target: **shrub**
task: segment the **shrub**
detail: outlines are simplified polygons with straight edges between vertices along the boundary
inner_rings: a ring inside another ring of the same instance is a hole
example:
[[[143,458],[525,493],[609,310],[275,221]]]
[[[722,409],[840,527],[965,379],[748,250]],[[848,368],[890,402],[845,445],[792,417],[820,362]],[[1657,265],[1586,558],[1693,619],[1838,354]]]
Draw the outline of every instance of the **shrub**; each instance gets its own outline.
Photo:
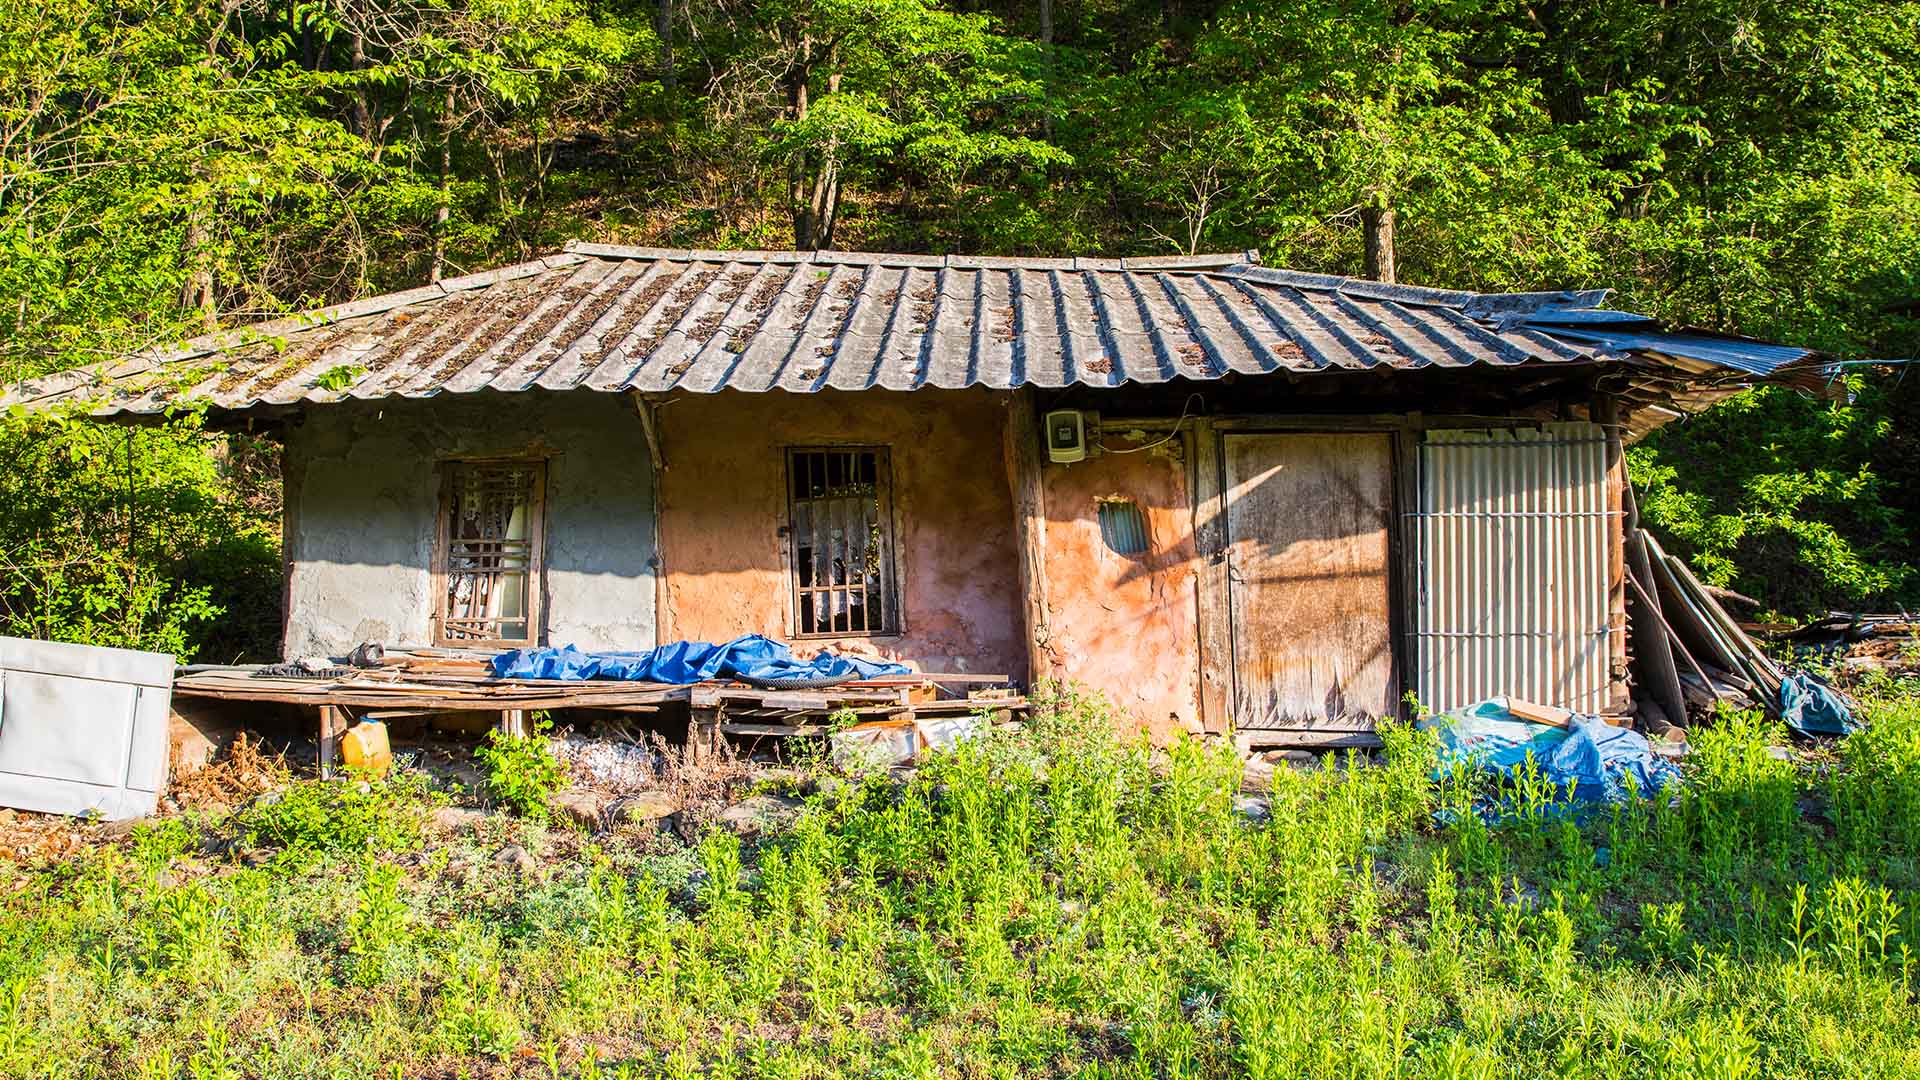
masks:
[[[302,782],[254,803],[238,815],[239,832],[251,844],[279,847],[294,853],[395,850],[413,846],[419,839],[417,815],[408,804],[417,800],[416,782],[403,775],[376,784],[344,780]]]
[[[565,775],[564,768],[552,752],[546,734],[552,725],[543,715],[534,719],[532,735],[513,735],[496,728],[488,732],[486,742],[476,753],[486,772],[489,793],[498,803],[531,820],[543,823],[550,818],[550,798],[561,787]]]

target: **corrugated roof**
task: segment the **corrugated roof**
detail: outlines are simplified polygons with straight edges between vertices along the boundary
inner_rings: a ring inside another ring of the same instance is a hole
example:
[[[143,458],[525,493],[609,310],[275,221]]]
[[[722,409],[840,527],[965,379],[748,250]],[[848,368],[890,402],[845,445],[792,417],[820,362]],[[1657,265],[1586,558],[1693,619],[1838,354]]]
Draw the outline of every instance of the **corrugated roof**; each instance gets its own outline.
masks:
[[[87,403],[96,414],[159,412],[176,403],[201,399],[220,409],[531,388],[693,392],[948,387],[1101,387],[1264,373],[1592,362],[1658,349],[1658,325],[1637,317],[1620,326],[1592,321],[1604,292],[1481,294],[1393,285],[1258,267],[1255,254],[1138,259],[1023,259],[818,252],[689,251],[578,244],[555,256],[198,339],[179,349],[33,380],[0,391],[0,404]]]

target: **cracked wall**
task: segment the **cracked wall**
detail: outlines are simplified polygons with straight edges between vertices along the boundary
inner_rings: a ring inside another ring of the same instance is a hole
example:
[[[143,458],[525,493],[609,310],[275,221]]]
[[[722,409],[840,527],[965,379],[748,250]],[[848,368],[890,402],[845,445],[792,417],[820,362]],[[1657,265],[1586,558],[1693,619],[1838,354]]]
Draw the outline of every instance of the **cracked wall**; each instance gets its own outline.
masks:
[[[583,391],[556,393],[530,391],[509,395],[486,393],[343,403],[312,409],[287,435],[287,592],[286,655],[342,654],[361,641],[417,647],[431,642],[431,565],[439,497],[437,462],[451,457],[528,456],[548,459],[543,643],[594,649],[644,649],[655,645],[652,480],[644,428],[627,396]]]
[[[1023,674],[1025,669],[1010,496],[1002,458],[1003,398],[982,390],[926,391],[905,394],[888,392],[740,393],[676,397],[658,407],[664,460],[662,546],[668,571],[668,632],[671,637],[719,642],[748,632],[792,640],[788,544],[779,531],[786,523],[785,449],[792,446],[883,445],[890,449],[904,632],[893,636],[806,639],[795,646],[804,655],[823,647],[907,662],[924,671]]]

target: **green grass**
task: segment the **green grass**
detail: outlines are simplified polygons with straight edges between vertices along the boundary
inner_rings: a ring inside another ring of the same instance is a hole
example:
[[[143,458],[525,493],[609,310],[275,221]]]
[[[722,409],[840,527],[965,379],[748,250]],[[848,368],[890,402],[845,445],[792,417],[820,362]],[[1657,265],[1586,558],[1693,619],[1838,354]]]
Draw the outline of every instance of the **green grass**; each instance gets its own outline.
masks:
[[[985,739],[927,766],[908,786],[877,778],[816,797],[792,830],[755,846],[718,832],[681,851],[614,840],[595,845],[512,818],[488,821],[482,836],[442,845],[421,829],[431,798],[418,783],[298,785],[278,803],[222,820],[164,824],[74,862],[0,871],[0,1077],[1031,1077],[1911,1077],[1920,1074],[1920,1013],[1913,1000],[1920,846],[1920,700],[1886,692],[1873,707],[1875,726],[1817,759],[1778,760],[1779,731],[1745,717],[1698,731],[1686,790],[1574,823],[1535,786],[1501,826],[1442,810],[1472,805],[1473,782],[1430,779],[1431,750],[1409,731],[1392,731],[1384,765],[1278,774],[1270,821],[1254,823],[1236,807],[1238,760],[1194,742],[1158,754],[1111,736],[1101,704],[1065,696],[1021,733]],[[578,853],[525,876],[492,861],[504,843]],[[200,854],[205,834],[240,839],[239,855]]]

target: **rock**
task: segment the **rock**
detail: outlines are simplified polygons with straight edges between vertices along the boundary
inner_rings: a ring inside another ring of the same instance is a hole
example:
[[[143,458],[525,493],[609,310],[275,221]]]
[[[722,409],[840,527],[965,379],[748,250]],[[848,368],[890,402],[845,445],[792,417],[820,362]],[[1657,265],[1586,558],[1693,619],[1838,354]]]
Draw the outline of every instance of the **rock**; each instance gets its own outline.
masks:
[[[520,875],[529,875],[538,869],[538,862],[525,848],[518,845],[510,845],[501,849],[494,857],[495,864],[509,869]]]
[[[454,836],[471,834],[489,816],[485,811],[471,808],[451,806],[444,806],[435,809],[426,817],[425,826],[430,833],[442,836]]]
[[[591,832],[598,832],[604,823],[607,804],[606,796],[590,790],[574,789],[560,792],[552,797],[549,802],[550,809],[558,819]]]
[[[1261,756],[1272,765],[1284,764],[1297,769],[1311,769],[1318,768],[1322,762],[1320,756],[1309,750],[1293,749],[1267,751]]]
[[[839,777],[831,774],[819,776],[814,783],[814,790],[818,793],[825,796],[831,796],[842,790],[847,784]]]
[[[1263,757],[1257,756],[1248,759],[1243,767],[1240,789],[1245,792],[1268,792],[1272,789],[1275,769],[1275,765]]]
[[[148,817],[136,817],[121,820],[105,822],[100,828],[99,839],[104,842],[117,842],[131,838],[137,828],[156,819]]]
[[[797,816],[803,804],[800,800],[783,796],[763,794],[753,796],[722,811],[716,819],[719,824],[745,837],[757,836],[776,831],[790,823]]]
[[[793,769],[781,767],[760,770],[754,774],[753,779],[757,786],[769,791],[778,792],[796,792],[804,789],[805,779],[801,773]]]
[[[234,839],[209,832],[201,834],[198,838],[198,850],[204,855],[223,858],[232,853],[238,847],[238,842]]]
[[[1270,804],[1266,798],[1255,796],[1238,796],[1234,802],[1234,810],[1252,824],[1265,823],[1271,816]]]
[[[607,815],[615,825],[652,825],[666,821],[680,809],[678,800],[664,792],[648,791],[624,797],[615,801],[607,811]]]

